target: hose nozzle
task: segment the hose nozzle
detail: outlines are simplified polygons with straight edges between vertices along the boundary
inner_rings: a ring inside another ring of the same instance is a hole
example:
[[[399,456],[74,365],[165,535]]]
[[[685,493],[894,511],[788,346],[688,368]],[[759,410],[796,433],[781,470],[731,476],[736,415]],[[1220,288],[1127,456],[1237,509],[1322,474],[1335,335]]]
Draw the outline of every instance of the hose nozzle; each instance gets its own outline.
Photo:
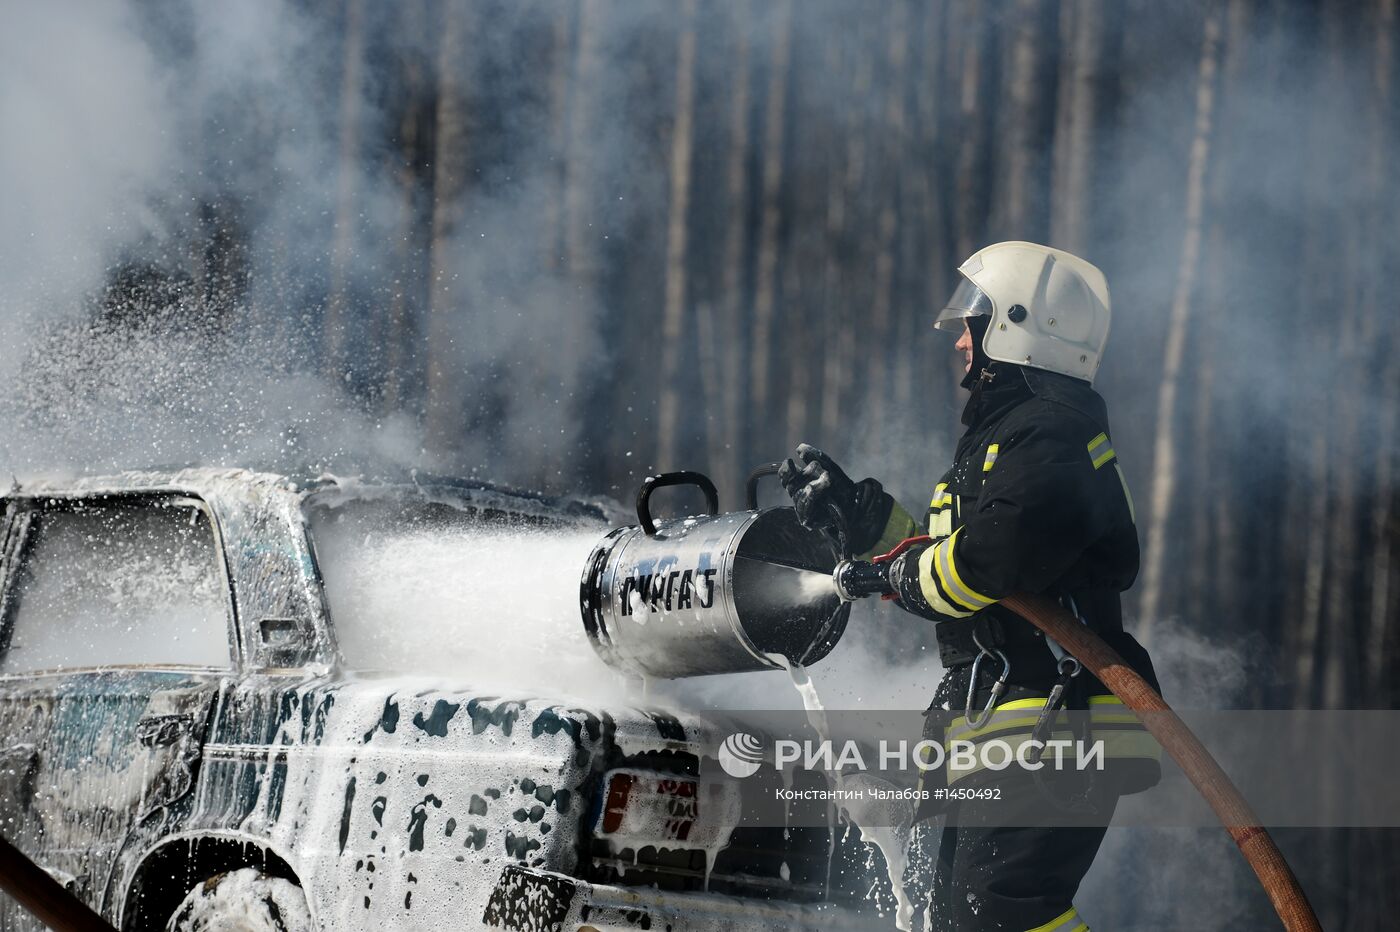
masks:
[[[833,581],[839,596],[843,602],[850,602],[873,595],[890,595],[893,591],[888,578],[889,564],[854,560],[842,560],[833,570]]]

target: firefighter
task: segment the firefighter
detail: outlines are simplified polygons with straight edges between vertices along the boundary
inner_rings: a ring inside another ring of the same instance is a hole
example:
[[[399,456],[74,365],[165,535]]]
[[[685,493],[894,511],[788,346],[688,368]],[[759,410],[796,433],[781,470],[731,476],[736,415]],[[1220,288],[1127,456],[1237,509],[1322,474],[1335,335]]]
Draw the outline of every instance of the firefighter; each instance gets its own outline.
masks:
[[[934,326],[958,333],[968,395],[953,464],[937,481],[921,523],[870,478],[855,483],[825,453],[803,443],[779,473],[803,524],[825,529],[859,560],[886,553],[907,537],[929,536],[889,562],[856,564],[856,577],[877,580],[869,589],[890,594],[902,609],[933,621],[945,675],[936,689],[926,734],[944,742],[1002,739],[1015,749],[1033,740],[1042,742],[1069,720],[1075,736],[1104,740],[1104,771],[945,766],[925,778],[950,787],[1002,787],[999,800],[947,802],[934,870],[932,916],[947,929],[1086,930],[1072,900],[1096,853],[1119,795],[1146,789],[1159,780],[1160,749],[1129,710],[1074,659],[998,600],[1017,591],[1055,596],[1157,687],[1147,652],[1123,629],[1120,598],[1138,572],[1139,552],[1133,505],[1112,440],[1105,403],[1091,386],[1109,331],[1110,306],[1106,281],[1098,267],[1063,251],[1025,242],[1006,242],[982,248],[960,267],[960,282]],[[921,818],[939,811],[925,803]]]

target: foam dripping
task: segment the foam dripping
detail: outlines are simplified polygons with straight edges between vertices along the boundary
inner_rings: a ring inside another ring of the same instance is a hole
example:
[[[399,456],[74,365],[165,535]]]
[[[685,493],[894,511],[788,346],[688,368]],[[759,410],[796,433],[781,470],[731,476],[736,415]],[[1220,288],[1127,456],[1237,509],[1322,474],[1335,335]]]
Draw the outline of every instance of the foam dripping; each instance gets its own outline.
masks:
[[[885,861],[887,874],[896,902],[896,927],[906,932],[912,928],[913,906],[905,890],[904,877],[908,862],[908,847],[913,825],[914,808],[911,802],[897,799],[874,799],[868,791],[859,797],[862,801],[854,806],[847,805],[842,808],[848,820],[860,830],[862,838],[879,849]],[[831,742],[831,731],[825,707],[805,667],[783,656],[782,662],[802,701],[809,723],[823,742]],[[874,788],[893,789],[892,785],[869,774],[847,774],[838,768],[828,773],[838,789],[854,791]],[[835,826],[830,815],[828,864],[833,862],[835,842]]]

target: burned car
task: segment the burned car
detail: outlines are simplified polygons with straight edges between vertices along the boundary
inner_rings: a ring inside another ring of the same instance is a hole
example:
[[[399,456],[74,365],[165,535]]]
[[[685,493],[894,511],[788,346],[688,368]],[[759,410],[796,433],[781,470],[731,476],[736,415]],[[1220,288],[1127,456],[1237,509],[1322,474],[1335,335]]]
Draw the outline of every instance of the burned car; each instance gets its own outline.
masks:
[[[248,929],[720,929],[871,927],[873,917],[855,908],[868,883],[846,880],[836,861],[864,857],[838,829],[745,827],[739,802],[697,782],[697,761],[727,733],[713,717],[541,698],[430,670],[439,648],[415,620],[436,595],[385,560],[413,544],[465,530],[571,536],[590,544],[613,518],[600,505],[524,494],[458,481],[371,484],[230,470],[199,469],[17,484],[5,495],[0,564],[0,833],[119,929],[202,929],[237,916]],[[483,651],[512,633],[508,614],[476,632]],[[30,928],[33,921],[0,897],[0,929]],[[372,573],[399,581],[376,596],[360,585]],[[531,567],[499,583],[529,591]]]

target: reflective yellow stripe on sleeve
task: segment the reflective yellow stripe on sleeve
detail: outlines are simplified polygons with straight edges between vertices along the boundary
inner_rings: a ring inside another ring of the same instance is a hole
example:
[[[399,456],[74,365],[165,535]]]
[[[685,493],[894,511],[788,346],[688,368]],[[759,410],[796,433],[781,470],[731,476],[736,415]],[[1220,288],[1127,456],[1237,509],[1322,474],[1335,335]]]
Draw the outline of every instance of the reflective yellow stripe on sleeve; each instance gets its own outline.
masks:
[[[1100,433],[1089,442],[1087,446],[1092,463],[1096,470],[1115,458],[1115,453],[1105,433]]]
[[[925,598],[938,613],[956,618],[962,618],[993,604],[996,600],[981,594],[967,585],[957,571],[953,549],[962,529],[960,528],[949,537],[926,549],[921,555],[919,561],[920,584]]]
[[[1069,910],[1047,923],[1028,930],[1028,932],[1089,932],[1089,927],[1080,917],[1075,907],[1071,907]]]
[[[952,493],[947,489],[947,483],[938,483],[930,502],[927,524],[927,533],[935,539],[949,536],[952,532],[952,512],[951,507],[953,499]]]
[[[928,524],[928,535],[936,540],[950,536],[953,531],[953,515],[950,507],[931,513]]]
[[[991,470],[997,459],[999,452],[999,444],[991,444],[987,450],[982,469],[984,473]]]
[[[934,610],[940,614],[955,618],[969,617],[973,613],[952,602],[945,594],[936,577],[935,562],[938,552],[951,538],[926,548],[920,555],[918,562],[920,587],[925,599]]]
[[[939,583],[952,599],[971,611],[978,611],[994,603],[995,599],[983,595],[967,585],[957,571],[954,548],[963,528],[959,528],[954,534],[934,548],[938,553],[934,563]]]

